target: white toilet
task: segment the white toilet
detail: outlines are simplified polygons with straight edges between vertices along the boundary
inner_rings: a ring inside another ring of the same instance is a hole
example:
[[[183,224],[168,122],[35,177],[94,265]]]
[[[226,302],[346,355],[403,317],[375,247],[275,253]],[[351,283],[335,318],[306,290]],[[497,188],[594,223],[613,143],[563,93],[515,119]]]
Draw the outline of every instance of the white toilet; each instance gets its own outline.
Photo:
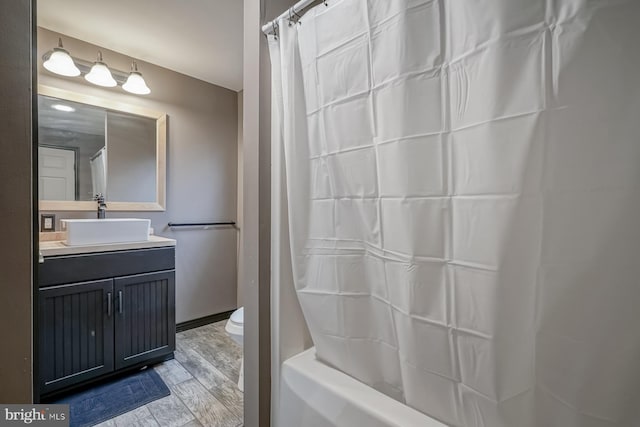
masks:
[[[226,324],[225,329],[231,338],[242,347],[243,345],[244,316],[244,307],[242,307],[233,312]],[[241,391],[244,391],[244,357],[243,355],[239,376],[238,386]]]

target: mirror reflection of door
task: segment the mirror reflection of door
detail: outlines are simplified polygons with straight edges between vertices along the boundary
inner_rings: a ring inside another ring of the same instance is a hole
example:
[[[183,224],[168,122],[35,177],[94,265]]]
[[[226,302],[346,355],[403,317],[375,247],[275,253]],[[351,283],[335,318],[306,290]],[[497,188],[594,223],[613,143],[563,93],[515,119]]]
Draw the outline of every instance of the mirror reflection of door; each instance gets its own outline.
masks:
[[[45,200],[75,200],[76,196],[76,191],[75,160],[76,154],[74,150],[39,146],[39,173],[40,181],[39,185],[40,199]]]
[[[105,135],[106,113],[103,108],[51,97],[39,96],[38,113],[38,137],[40,146],[63,150],[74,150],[76,154],[75,163],[76,175],[74,198],[55,198],[48,190],[45,194],[41,188],[41,200],[78,200],[91,201],[94,196],[90,159],[105,146]]]
[[[53,190],[54,185],[62,185],[51,177],[40,177],[41,186],[47,182],[52,189],[41,190],[41,200],[54,201],[92,201],[96,194],[103,194],[110,202],[154,203],[158,195],[158,135],[157,128],[160,115],[154,116],[144,116],[125,111],[117,111],[105,107],[39,94],[38,99],[38,137],[40,146],[44,147],[75,150],[75,198],[70,196],[57,187]],[[50,159],[48,163],[54,163],[59,160]]]

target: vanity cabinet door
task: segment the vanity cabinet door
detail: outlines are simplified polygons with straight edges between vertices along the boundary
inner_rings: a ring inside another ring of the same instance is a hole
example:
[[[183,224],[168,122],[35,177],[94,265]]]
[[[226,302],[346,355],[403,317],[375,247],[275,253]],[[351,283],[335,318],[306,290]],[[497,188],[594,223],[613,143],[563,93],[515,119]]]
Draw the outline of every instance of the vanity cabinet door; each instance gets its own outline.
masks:
[[[122,368],[139,363],[152,358],[172,353],[175,349],[175,270],[114,278],[114,284],[116,305],[115,310],[115,326],[116,330],[115,351],[115,359],[116,369]]]
[[[39,347],[40,383],[41,393],[48,393],[113,371],[114,367],[113,336],[114,332],[113,314],[113,279],[108,279],[43,288],[39,289]]]

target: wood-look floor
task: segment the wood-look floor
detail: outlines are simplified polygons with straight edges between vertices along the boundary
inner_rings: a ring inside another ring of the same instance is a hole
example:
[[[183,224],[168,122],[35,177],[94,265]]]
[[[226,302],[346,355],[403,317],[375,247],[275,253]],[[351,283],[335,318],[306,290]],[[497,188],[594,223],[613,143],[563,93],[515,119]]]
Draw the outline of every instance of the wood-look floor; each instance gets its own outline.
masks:
[[[156,365],[155,369],[170,389],[171,395],[153,402],[97,425],[99,427],[231,427],[243,426],[243,393],[238,389],[237,384],[242,355],[242,348],[229,338],[224,329],[226,320],[176,334],[175,359]]]

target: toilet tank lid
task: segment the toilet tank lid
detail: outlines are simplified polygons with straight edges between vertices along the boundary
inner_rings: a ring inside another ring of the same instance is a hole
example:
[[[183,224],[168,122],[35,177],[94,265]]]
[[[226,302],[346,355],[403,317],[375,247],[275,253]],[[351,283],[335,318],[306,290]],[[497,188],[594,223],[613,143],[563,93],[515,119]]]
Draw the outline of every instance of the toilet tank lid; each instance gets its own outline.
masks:
[[[244,307],[241,307],[232,313],[230,320],[234,323],[239,324],[243,324],[244,322]]]

